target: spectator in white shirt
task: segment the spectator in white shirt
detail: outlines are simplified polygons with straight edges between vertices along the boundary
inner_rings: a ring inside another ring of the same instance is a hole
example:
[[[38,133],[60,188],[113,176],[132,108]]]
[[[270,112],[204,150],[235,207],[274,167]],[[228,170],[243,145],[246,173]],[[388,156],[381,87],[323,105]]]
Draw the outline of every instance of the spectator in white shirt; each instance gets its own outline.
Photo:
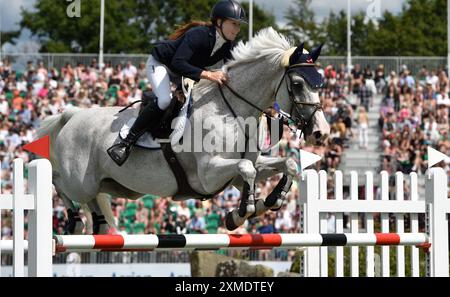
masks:
[[[436,95],[437,103],[437,105],[444,105],[448,107],[450,106],[450,99],[447,93],[443,90],[438,94]]]
[[[135,77],[137,73],[137,69],[134,65],[133,66],[131,61],[128,61],[127,64],[123,70],[123,74],[125,78],[125,79],[130,80],[134,80]]]
[[[3,115],[9,115],[9,107],[8,103],[4,94],[1,94],[0,97],[0,113]]]
[[[438,76],[437,76],[435,71],[431,71],[431,75],[430,73],[426,78],[426,82],[432,85],[433,91],[436,91],[437,89],[438,83],[439,85],[439,80]]]

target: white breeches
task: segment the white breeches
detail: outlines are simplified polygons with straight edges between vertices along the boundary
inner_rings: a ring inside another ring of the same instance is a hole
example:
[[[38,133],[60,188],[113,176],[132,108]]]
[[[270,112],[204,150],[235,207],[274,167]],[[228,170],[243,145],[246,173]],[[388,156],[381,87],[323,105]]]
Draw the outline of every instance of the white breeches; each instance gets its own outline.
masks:
[[[153,91],[158,99],[158,105],[161,110],[167,109],[170,104],[172,97],[170,79],[168,71],[165,65],[164,65],[157,61],[151,54],[148,59],[146,64],[147,76],[150,82]]]

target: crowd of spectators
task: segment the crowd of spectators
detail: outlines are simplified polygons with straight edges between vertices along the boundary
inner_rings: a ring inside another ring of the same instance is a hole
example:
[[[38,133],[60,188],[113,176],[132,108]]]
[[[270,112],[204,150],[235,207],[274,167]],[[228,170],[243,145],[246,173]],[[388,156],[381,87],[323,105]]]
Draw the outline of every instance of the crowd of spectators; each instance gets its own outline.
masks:
[[[367,147],[367,135],[364,131],[368,123],[367,112],[372,107],[375,94],[384,94],[379,123],[383,137],[381,145],[384,150],[382,168],[391,172],[397,169],[407,173],[412,170],[423,172],[427,165],[426,147],[430,144],[444,152],[450,148],[448,135],[449,81],[444,71],[429,71],[425,67],[414,77],[405,67],[398,75],[394,70],[387,76],[382,65],[373,72],[368,66],[362,71],[358,65],[349,74],[344,64],[336,68],[332,64],[323,68],[318,64],[319,70],[326,80],[320,96],[325,116],[331,127],[331,133],[325,144],[319,147],[309,147],[285,126],[281,142],[269,153],[298,158],[300,148],[322,156],[323,160],[315,165],[317,169],[324,169],[331,173],[339,166],[343,152],[348,146],[349,140],[356,136],[353,125],[357,122],[360,129],[360,147]],[[10,62],[5,60],[0,63],[0,141],[1,185],[4,193],[10,192],[12,181],[10,171],[11,160],[18,157],[27,162],[33,157],[22,149],[22,145],[32,141],[42,119],[49,115],[56,114],[74,106],[85,108],[108,106],[123,106],[140,99],[144,90],[149,87],[144,62],[135,67],[130,61],[124,65],[107,63],[101,71],[95,59],[88,66],[80,63],[75,66],[68,64],[61,68],[47,67],[41,62],[29,62],[23,71],[14,71]],[[237,206],[240,198],[240,193],[235,187],[229,187],[210,201],[191,200],[176,202],[167,197],[157,197],[149,194],[136,201],[118,197],[112,201],[112,208],[119,231],[131,234],[154,233],[225,233],[224,220],[226,213]],[[289,233],[299,232],[300,208],[298,204],[298,186],[295,181],[285,201],[279,212],[268,212],[260,217],[248,221],[234,232],[241,233]],[[67,216],[62,200],[54,192],[54,233],[64,233]],[[266,197],[274,188],[280,179],[278,175],[257,184],[256,197]],[[2,218],[1,238],[11,237],[11,219],[6,210]],[[349,102],[349,96],[357,96],[359,104]]]
[[[412,171],[423,174],[427,168],[428,162],[427,146],[431,146],[447,155],[450,148],[449,129],[449,109],[450,105],[449,92],[449,80],[445,71],[441,69],[437,71],[430,71],[424,66],[415,76],[404,66],[398,74],[393,70],[387,79],[380,112],[379,127],[382,137],[382,144],[383,154],[382,169],[391,173],[397,171],[408,173]]]

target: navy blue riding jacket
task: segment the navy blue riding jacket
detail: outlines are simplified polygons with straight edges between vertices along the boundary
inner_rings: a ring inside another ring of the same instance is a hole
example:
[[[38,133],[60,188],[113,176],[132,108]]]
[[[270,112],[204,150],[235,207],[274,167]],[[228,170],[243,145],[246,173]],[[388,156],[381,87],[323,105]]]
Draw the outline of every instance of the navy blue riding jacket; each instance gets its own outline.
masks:
[[[188,30],[184,35],[176,40],[171,40],[163,41],[153,49],[151,53],[155,59],[165,65],[173,72],[178,75],[190,78],[198,82],[200,79],[200,74],[207,66],[211,66],[222,60],[226,61],[231,59],[231,49],[235,46],[233,42],[228,41],[218,50],[211,56],[216,40],[216,26],[209,27],[205,26],[198,26]]]

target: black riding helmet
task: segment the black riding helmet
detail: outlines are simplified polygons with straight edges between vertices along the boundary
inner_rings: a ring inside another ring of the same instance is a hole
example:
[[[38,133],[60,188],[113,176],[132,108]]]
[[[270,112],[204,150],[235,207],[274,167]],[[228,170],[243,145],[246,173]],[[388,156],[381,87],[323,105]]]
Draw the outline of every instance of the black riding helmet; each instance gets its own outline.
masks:
[[[216,20],[219,18],[227,19],[231,19],[243,23],[248,23],[246,17],[245,11],[239,3],[233,0],[221,0],[215,4],[211,12],[211,21],[215,24]]]

